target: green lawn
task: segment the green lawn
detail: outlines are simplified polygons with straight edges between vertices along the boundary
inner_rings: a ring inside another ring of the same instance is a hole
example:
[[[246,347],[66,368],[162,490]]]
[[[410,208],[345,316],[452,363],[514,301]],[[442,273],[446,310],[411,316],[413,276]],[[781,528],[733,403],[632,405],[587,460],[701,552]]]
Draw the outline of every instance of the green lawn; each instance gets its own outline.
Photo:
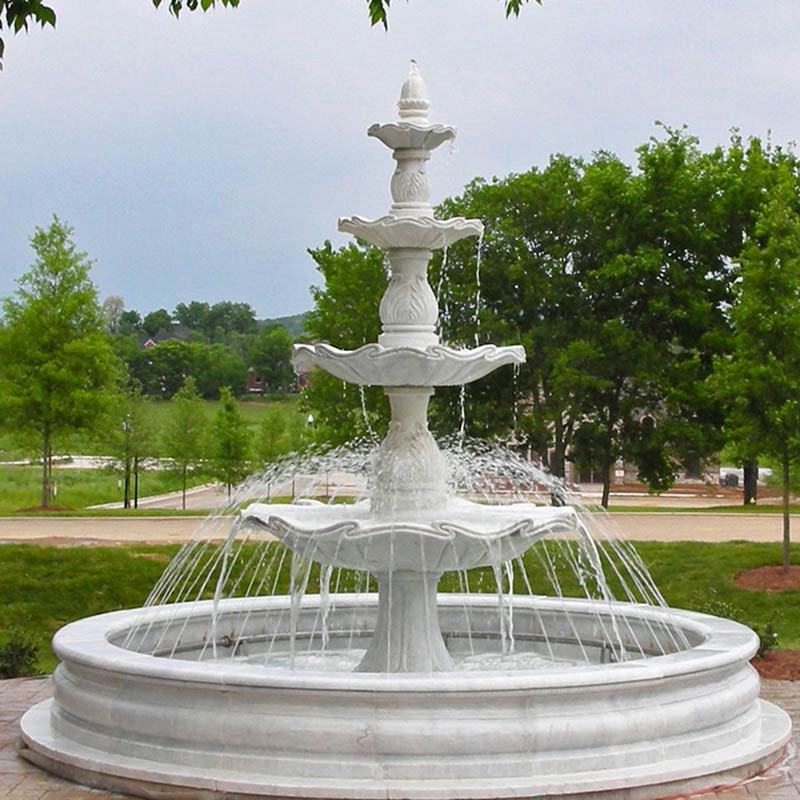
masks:
[[[106,611],[141,605],[169,559],[177,548],[173,546],[154,546],[71,548],[56,548],[31,545],[3,545],[0,551],[0,647],[13,631],[24,631],[41,645],[41,668],[49,672],[55,666],[55,658],[47,644],[57,629],[71,620]],[[733,585],[733,578],[740,571],[761,565],[779,563],[781,545],[737,542],[719,544],[697,543],[650,543],[636,545],[668,602],[673,606],[703,610],[714,604],[725,603],[740,618],[758,626],[773,618],[780,638],[777,646],[787,649],[800,649],[800,592],[769,593],[740,590]],[[541,591],[544,579],[534,559],[526,561],[534,591]],[[471,589],[492,592],[495,587],[490,579],[480,582],[478,574],[471,578]],[[450,575],[443,580],[442,590],[458,590],[457,581]],[[565,594],[574,593],[574,581],[565,580]],[[316,573],[309,583],[309,591],[317,591]],[[794,562],[800,561],[800,544],[793,549]]]
[[[56,506],[73,510],[81,510],[87,506],[119,501],[123,498],[119,475],[110,470],[79,470],[55,468],[53,474],[57,487]],[[40,505],[41,471],[39,467],[0,467],[0,515],[7,515]],[[292,432],[289,438],[301,436],[305,423],[298,409],[298,396],[289,396],[277,400],[255,399],[239,403],[239,408],[255,442],[258,438],[261,422],[267,414],[281,418],[284,429]],[[175,476],[160,470],[140,472],[139,497],[154,495],[180,490],[180,482]],[[75,435],[71,440],[58,442],[57,451],[80,455],[108,455],[102,442],[92,437]],[[13,437],[8,432],[0,435],[0,460],[18,460],[30,455],[19,448]],[[170,402],[155,402],[150,404],[149,410],[155,430],[163,430],[170,408]],[[202,407],[209,422],[213,419],[221,404],[217,401],[205,401]],[[190,477],[190,486],[206,482],[208,477],[198,474]],[[157,444],[152,455],[164,456]]]
[[[57,493],[54,502],[56,506],[78,511],[89,505],[103,504],[122,500],[122,490],[119,485],[120,476],[108,470],[53,469],[53,478],[56,483]],[[10,515],[25,509],[39,507],[41,500],[41,470],[37,467],[0,467],[0,515]],[[163,471],[145,471],[140,473],[139,490],[140,497],[180,490],[180,479],[173,474]],[[192,485],[205,482],[203,476],[194,476]]]

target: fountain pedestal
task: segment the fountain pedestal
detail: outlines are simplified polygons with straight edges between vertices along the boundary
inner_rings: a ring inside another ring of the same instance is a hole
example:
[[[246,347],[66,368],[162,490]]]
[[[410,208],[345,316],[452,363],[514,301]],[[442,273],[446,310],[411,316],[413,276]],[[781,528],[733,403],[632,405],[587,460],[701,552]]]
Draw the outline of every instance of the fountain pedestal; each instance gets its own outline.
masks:
[[[437,585],[441,575],[409,571],[395,571],[376,575],[379,587],[377,621],[367,652],[357,668],[358,672],[408,672],[431,673],[452,670],[455,666],[442,637],[437,606]]]

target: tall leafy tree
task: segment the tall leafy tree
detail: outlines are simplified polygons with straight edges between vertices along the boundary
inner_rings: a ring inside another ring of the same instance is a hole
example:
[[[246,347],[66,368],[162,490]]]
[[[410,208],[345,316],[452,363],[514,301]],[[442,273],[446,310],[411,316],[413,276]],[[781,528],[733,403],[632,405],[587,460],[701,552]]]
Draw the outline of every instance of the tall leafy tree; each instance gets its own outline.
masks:
[[[181,478],[182,509],[186,509],[186,495],[189,476],[202,468],[207,445],[208,426],[202,401],[197,391],[194,380],[191,376],[186,378],[183,384],[172,399],[163,434],[163,445],[166,456],[171,459],[173,471]]]
[[[78,250],[72,239],[73,229],[55,216],[47,229],[37,228],[30,241],[36,257],[30,269],[19,280],[16,295],[3,301],[4,322],[0,335],[0,412],[5,423],[37,436],[42,466],[41,505],[46,508],[52,500],[51,479],[53,448],[59,436],[75,430],[91,430],[97,426],[110,404],[118,374],[118,365],[104,330],[105,318],[89,275],[91,263],[86,254]]]
[[[211,454],[210,465],[212,475],[225,485],[230,499],[233,486],[239,483],[249,474],[251,466],[251,450],[250,433],[229,387],[221,387],[220,398],[221,405],[214,418],[211,434]]]
[[[790,564],[790,529],[789,496],[791,468],[800,455],[800,216],[796,174],[785,183],[775,188],[755,225],[755,236],[744,248],[741,261],[741,283],[738,301],[731,310],[735,333],[733,353],[728,358],[720,359],[715,380],[721,395],[729,404],[728,428],[730,436],[748,451],[777,459],[780,465],[783,494],[783,568],[788,571]]]
[[[665,129],[665,135],[640,148],[637,174],[612,154],[599,153],[589,162],[557,155],[545,168],[491,182],[474,181],[462,197],[443,204],[442,213],[478,216],[487,223],[479,282],[474,251],[461,244],[453,248],[432,281],[442,287],[443,333],[451,342],[493,341],[504,344],[523,342],[530,357],[515,384],[500,372],[470,387],[468,426],[473,433],[504,435],[515,422],[517,439],[524,438],[556,474],[563,474],[566,457],[593,464],[604,479],[603,503],[607,504],[612,467],[621,456],[638,465],[640,477],[656,490],[670,486],[680,459],[697,462],[719,445],[719,415],[702,381],[724,342],[727,323],[724,310],[732,279],[721,238],[722,216],[714,202],[719,193],[719,165],[700,151],[696,141],[684,132]],[[458,412],[451,395],[449,426]]]

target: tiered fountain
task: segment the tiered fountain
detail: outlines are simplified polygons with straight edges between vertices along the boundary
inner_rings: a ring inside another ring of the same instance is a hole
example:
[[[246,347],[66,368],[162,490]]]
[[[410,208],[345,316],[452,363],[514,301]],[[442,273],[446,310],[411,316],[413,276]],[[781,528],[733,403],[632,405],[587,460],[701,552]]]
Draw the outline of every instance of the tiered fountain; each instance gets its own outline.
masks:
[[[350,383],[384,386],[391,405],[391,429],[374,456],[369,497],[353,504],[252,504],[220,549],[215,599],[156,606],[81,620],[59,631],[53,644],[62,662],[55,675],[56,697],[31,709],[22,720],[24,756],[72,779],[147,797],[401,798],[412,799],[546,797],[642,800],[716,786],[753,775],[778,759],[790,733],[788,717],[779,709],[758,699],[759,679],[748,663],[758,644],[752,631],[727,620],[638,603],[616,603],[601,579],[599,598],[577,599],[531,595],[513,598],[513,650],[510,646],[509,598],[491,595],[436,593],[442,574],[487,566],[502,574],[504,564],[551,538],[577,550],[596,578],[603,571],[601,552],[574,509],[521,503],[484,504],[448,495],[447,461],[427,428],[427,404],[435,386],[464,384],[525,358],[521,347],[450,349],[438,341],[436,299],[426,279],[432,251],[483,231],[478,220],[435,220],[425,168],[433,150],[456,135],[452,128],[430,123],[425,88],[414,64],[399,101],[400,122],[370,127],[368,131],[391,149],[397,166],[391,181],[392,213],[375,220],[342,218],[339,228],[386,250],[393,273],[380,307],[383,331],[378,342],[348,353],[325,344],[297,346],[294,361],[302,370],[316,365]],[[292,594],[221,599],[233,539],[246,527],[282,541],[292,553]],[[311,563],[368,571],[377,580],[378,593],[344,595],[303,595]],[[347,669],[296,668],[297,642],[319,657],[363,641],[358,659]],[[170,586],[184,564],[194,569],[201,559],[187,551],[164,584]],[[473,655],[473,668],[464,668],[466,649]]]

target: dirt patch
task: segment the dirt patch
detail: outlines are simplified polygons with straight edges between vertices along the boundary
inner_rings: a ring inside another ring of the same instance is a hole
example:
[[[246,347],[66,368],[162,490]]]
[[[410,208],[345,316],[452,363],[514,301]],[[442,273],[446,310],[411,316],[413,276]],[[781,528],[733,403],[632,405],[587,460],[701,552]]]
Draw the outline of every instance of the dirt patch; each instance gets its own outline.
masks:
[[[767,565],[743,572],[735,576],[734,582],[737,587],[750,590],[759,590],[773,592],[792,590],[800,590],[800,565],[790,565],[789,572],[785,573],[781,565]]]
[[[139,558],[151,560],[158,562],[167,562],[170,560],[170,556],[166,554],[160,553],[130,553],[135,558]]]
[[[56,506],[37,506],[21,509],[20,508],[18,513],[55,512],[69,512],[75,510],[71,508]]]
[[[752,660],[752,664],[763,679],[800,681],[800,650],[769,650],[761,660]]]

